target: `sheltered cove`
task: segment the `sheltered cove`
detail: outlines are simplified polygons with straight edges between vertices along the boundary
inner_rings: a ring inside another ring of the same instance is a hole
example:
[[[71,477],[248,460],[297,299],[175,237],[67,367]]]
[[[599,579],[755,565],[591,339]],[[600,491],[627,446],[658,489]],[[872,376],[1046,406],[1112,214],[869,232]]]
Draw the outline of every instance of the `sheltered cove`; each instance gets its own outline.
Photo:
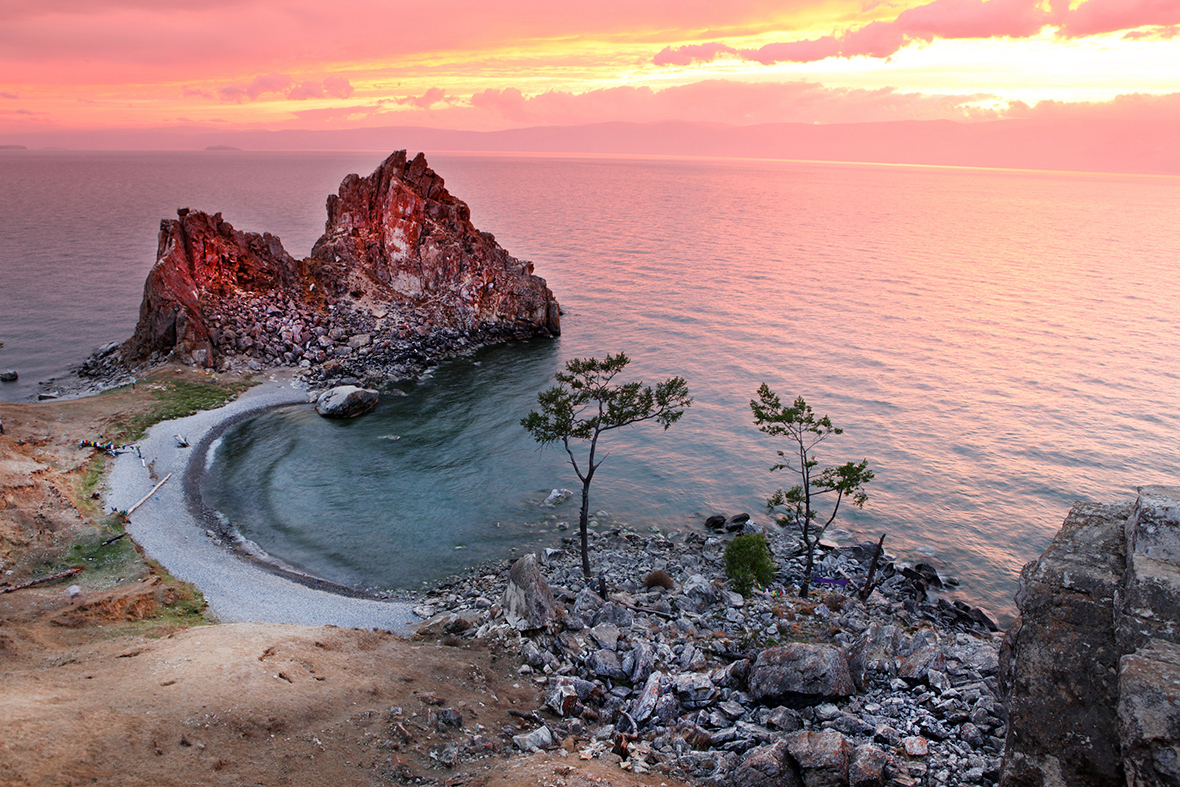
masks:
[[[1142,536],[1141,525],[1176,530],[1163,494],[1152,489],[1136,508],[1112,512],[1097,528],[1066,527],[1046,556],[1026,570],[1025,586],[1032,588],[1004,653],[969,611],[946,604],[927,605],[901,580],[882,605],[850,608],[838,598],[826,619],[840,622],[834,643],[869,660],[857,671],[867,693],[846,710],[825,702],[849,691],[821,692],[794,716],[759,700],[783,698],[748,682],[770,647],[768,630],[782,631],[770,597],[740,603],[717,587],[717,539],[700,543],[706,560],[696,560],[670,593],[640,587],[633,573],[667,549],[658,537],[638,542],[622,531],[602,534],[598,548],[621,550],[618,592],[604,599],[576,586],[560,552],[549,555],[559,602],[550,619],[509,626],[499,599],[508,577],[469,579],[440,592],[427,632],[498,641],[543,674],[553,720],[516,741],[523,750],[558,739],[624,742],[652,733],[630,762],[661,763],[696,778],[753,787],[771,775],[828,773],[832,784],[1032,784],[1061,772],[1062,764],[1036,737],[1057,709],[1054,690],[1075,677],[1045,671],[1038,645],[1071,636],[1081,652],[1091,643],[1089,630],[1063,632],[1050,608],[1091,603],[1098,618],[1113,609],[1119,630],[1108,635],[1117,646],[1107,666],[1137,694],[1105,691],[1106,717],[1124,722],[1085,752],[1074,784],[1152,777],[1176,750],[1175,740],[1155,738],[1126,720],[1125,697],[1153,700],[1152,669],[1167,677],[1179,662],[1167,625],[1144,644],[1124,632],[1153,617],[1152,599],[1174,600],[1176,590],[1147,570],[1175,545]],[[176,264],[149,281],[136,338],[90,362],[95,374],[170,358],[214,369],[298,364],[313,383],[352,378],[368,384],[388,383],[467,346],[510,336],[557,333],[558,306],[530,269],[502,253],[495,268],[524,282],[524,313],[512,311],[500,279],[480,275],[441,245],[405,221],[429,219],[452,230],[471,224],[420,157],[411,162],[396,153],[369,179],[349,178],[329,204],[329,227],[310,259],[292,267],[276,239],[240,234],[216,217],[186,212],[161,230],[161,263]],[[182,471],[187,483],[165,486],[128,526],[149,554],[204,591],[215,614],[224,619],[309,623],[408,631],[415,618],[410,605],[332,594],[263,570],[204,538],[184,496],[190,472],[203,470],[204,454],[167,445],[178,428],[206,447],[218,427],[271,406],[307,401],[303,392],[277,379],[222,409],[156,428],[144,442],[156,474]],[[111,470],[109,504],[125,508],[152,486],[144,467],[127,456]],[[1090,558],[1095,579],[1111,596],[1079,599],[1069,577]],[[750,619],[767,624],[744,651],[732,647]],[[1001,678],[1018,697],[1019,718],[998,703]],[[718,649],[697,638],[706,624],[719,626]],[[420,265],[425,259],[444,262],[437,277]],[[856,764],[871,766],[863,781],[852,782]],[[883,746],[904,749],[904,755],[877,757]],[[1126,568],[1109,582],[1111,560]],[[970,748],[955,748],[951,726]],[[974,708],[962,707],[963,694],[973,695]],[[209,297],[188,304],[186,292]]]

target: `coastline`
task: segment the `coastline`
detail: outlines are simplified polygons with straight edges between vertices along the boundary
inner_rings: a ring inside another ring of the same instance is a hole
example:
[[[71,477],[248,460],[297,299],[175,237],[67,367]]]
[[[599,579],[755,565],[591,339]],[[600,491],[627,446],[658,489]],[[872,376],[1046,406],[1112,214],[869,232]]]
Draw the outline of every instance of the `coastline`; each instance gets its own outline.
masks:
[[[308,403],[308,393],[296,384],[292,374],[271,374],[266,382],[247,391],[223,407],[155,425],[139,443],[143,462],[135,454],[120,454],[109,469],[104,505],[125,511],[146,495],[159,480],[171,472],[173,477],[132,514],[126,528],[148,557],[160,563],[174,576],[197,587],[205,597],[211,614],[220,622],[280,623],[384,630],[407,636],[418,619],[412,612],[413,603],[369,598],[322,582],[327,589],[317,588],[318,580],[257,561],[218,544],[206,535],[207,526],[193,509],[190,492],[201,475],[208,445],[228,424],[278,406]],[[192,447],[179,448],[173,435],[182,434]]]

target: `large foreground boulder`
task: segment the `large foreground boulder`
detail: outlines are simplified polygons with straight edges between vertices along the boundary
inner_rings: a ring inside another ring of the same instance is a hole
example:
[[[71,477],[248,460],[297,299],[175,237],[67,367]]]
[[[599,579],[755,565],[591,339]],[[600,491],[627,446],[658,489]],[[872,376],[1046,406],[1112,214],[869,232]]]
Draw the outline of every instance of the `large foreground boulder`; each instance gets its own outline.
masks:
[[[824,700],[850,696],[856,692],[847,660],[839,649],[831,646],[800,643],[792,643],[767,649],[758,655],[749,677],[749,691],[754,700],[772,705],[781,704],[797,707],[819,703]]]
[[[317,400],[316,410],[319,415],[328,418],[350,418],[359,416],[369,412],[376,407],[379,399],[378,391],[360,388],[356,386],[347,385],[334,387],[322,393]]]
[[[1041,787],[1052,784],[1104,787],[1108,785],[1180,785],[1180,519],[1180,487],[1143,487],[1135,505],[1076,504],[1045,554],[1023,570],[1016,600],[1020,615],[1006,635],[1000,657],[1000,677],[1007,699],[1009,722],[1001,784],[1005,787]]]

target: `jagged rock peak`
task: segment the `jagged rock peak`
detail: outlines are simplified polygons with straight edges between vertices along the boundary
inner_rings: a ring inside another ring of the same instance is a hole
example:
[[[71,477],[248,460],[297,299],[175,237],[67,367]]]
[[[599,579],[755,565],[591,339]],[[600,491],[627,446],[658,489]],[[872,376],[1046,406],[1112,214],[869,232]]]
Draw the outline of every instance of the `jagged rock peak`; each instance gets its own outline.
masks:
[[[219,215],[180,208],[177,218],[161,222],[157,260],[148,275],[136,331],[123,348],[122,362],[131,365],[168,359],[210,367],[245,364],[251,368],[283,364],[329,368],[329,373],[378,379],[403,375],[433,358],[470,346],[508,338],[560,333],[560,306],[532,266],[509,255],[492,236],[473,227],[467,205],[451,195],[420,153],[412,161],[400,150],[386,159],[368,178],[349,174],[328,201],[325,231],[308,259],[294,260],[275,235],[237,231]]]
[[[364,274],[372,283],[411,298],[429,298],[445,293],[452,297],[461,322],[520,320],[544,326],[552,335],[560,334],[559,307],[542,279],[533,275],[533,265],[510,256],[489,233],[479,231],[472,225],[468,206],[448,193],[442,178],[429,168],[423,153],[408,162],[404,150],[390,155],[369,177],[347,176],[336,195],[328,196],[325,232],[312,249],[312,258],[327,264],[340,263]]]

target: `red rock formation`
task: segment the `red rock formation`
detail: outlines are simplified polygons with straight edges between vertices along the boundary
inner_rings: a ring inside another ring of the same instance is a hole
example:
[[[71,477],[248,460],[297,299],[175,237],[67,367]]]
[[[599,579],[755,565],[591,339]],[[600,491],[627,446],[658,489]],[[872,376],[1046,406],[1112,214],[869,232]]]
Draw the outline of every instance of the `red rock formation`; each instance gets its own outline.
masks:
[[[560,334],[558,306],[542,279],[533,275],[533,267],[510,256],[489,233],[480,232],[471,224],[468,206],[448,193],[442,179],[428,167],[423,153],[407,163],[404,150],[391,156],[367,179],[350,174],[341,184],[338,195],[328,197],[325,233],[313,247],[312,258],[326,262],[344,262],[356,280],[361,273],[377,292],[388,290],[412,299],[444,297],[451,303],[463,328],[471,329],[484,322],[516,321],[543,326],[552,334]]]
[[[391,368],[408,355],[420,362],[423,348],[407,348],[404,338],[446,335],[429,349],[439,351],[512,336],[560,333],[559,306],[530,263],[512,258],[492,237],[471,225],[468,206],[448,193],[421,153],[409,163],[403,150],[389,156],[369,178],[349,175],[328,202],[326,229],[308,260],[293,260],[275,235],[238,232],[218,215],[180,209],[178,219],[162,221],[157,261],[147,277],[139,324],[122,351],[125,364],[168,359],[210,367],[226,363],[228,358],[247,357],[256,365],[346,360],[354,350],[383,359]],[[361,359],[354,358],[352,372],[360,374]]]
[[[242,292],[299,289],[303,281],[299,264],[286,253],[277,237],[237,231],[217,214],[212,215],[181,208],[177,220],[162,220],[156,261],[147,278],[137,328],[128,345],[129,357],[134,360],[173,353],[181,362],[205,366],[214,366],[215,349],[207,320],[224,300]]]

